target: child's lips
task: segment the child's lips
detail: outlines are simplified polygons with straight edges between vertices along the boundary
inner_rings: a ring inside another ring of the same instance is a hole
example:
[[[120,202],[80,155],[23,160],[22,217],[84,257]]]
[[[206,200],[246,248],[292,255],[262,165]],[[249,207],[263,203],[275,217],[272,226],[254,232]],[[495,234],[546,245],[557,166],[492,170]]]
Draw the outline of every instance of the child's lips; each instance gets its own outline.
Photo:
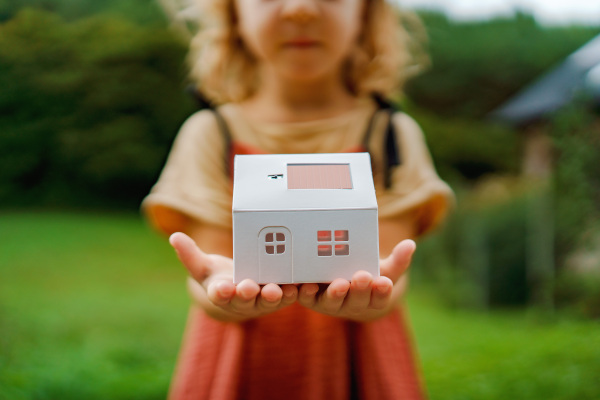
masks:
[[[284,42],[284,47],[299,48],[308,48],[315,47],[319,45],[319,43],[317,40],[306,38],[296,38]]]

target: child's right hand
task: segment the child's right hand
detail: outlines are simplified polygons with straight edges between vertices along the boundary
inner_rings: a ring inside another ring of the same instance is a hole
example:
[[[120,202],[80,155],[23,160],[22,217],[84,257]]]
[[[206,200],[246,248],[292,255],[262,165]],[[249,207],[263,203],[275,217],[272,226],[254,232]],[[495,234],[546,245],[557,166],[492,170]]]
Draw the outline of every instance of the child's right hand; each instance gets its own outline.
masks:
[[[224,321],[241,321],[274,312],[295,302],[299,291],[295,285],[279,285],[270,283],[262,287],[248,278],[236,285],[233,282],[233,259],[215,254],[206,254],[197,246],[193,239],[183,233],[178,232],[171,235],[169,242],[174,248],[180,260],[189,272],[191,276],[190,283],[190,291],[197,302],[211,317]]]

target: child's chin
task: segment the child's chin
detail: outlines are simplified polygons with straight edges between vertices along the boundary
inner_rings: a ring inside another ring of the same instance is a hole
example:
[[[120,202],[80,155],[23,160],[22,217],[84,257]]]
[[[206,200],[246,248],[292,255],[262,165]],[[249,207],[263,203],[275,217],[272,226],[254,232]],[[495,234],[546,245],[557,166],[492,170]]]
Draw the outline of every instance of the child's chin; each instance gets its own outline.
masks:
[[[321,69],[301,66],[290,68],[285,71],[285,75],[288,79],[308,83],[320,80],[321,79],[326,76],[326,72]]]

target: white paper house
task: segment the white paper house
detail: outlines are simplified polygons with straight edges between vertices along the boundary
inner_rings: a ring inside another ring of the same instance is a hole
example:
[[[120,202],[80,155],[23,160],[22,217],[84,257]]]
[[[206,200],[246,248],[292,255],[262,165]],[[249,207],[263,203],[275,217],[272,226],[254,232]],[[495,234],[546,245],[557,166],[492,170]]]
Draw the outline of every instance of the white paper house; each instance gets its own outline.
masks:
[[[378,212],[369,153],[338,153],[331,154],[240,155],[235,157],[234,168],[233,214],[234,282],[238,283],[248,278],[261,284],[280,283],[330,282],[337,278],[350,279],[357,270],[365,270],[379,277],[378,224]]]

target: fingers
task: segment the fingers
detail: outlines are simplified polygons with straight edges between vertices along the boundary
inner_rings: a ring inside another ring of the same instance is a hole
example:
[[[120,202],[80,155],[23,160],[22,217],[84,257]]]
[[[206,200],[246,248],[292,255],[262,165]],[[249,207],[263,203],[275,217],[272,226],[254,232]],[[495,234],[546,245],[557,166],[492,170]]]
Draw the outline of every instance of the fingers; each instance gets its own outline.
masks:
[[[323,294],[321,300],[322,306],[324,311],[328,313],[333,314],[337,313],[341,308],[347,295],[350,288],[350,282],[344,279],[335,279],[328,287]]]
[[[210,258],[196,246],[195,242],[188,236],[180,232],[178,232],[171,235],[169,239],[170,244],[174,247],[179,259],[189,272],[194,279],[200,283],[202,283],[210,273]]]
[[[357,315],[365,311],[370,306],[372,287],[372,275],[365,271],[357,271],[354,275],[350,284],[350,289],[344,303],[344,308],[351,314],[355,314]]]
[[[359,320],[365,320],[379,312],[383,312],[390,307],[394,284],[388,277],[381,277],[373,278],[369,272],[363,271],[357,271],[350,282],[343,279],[336,279],[323,290],[319,291],[319,285],[312,283],[307,283],[300,286],[298,296],[298,302],[304,306],[325,314]]]
[[[276,310],[280,304],[282,300],[283,296],[283,291],[280,286],[272,283],[262,286],[262,288],[257,298],[257,306],[259,310],[268,312]]]
[[[297,300],[298,291],[297,286],[290,284],[281,286],[271,283],[262,287],[262,288],[256,300],[256,305],[259,311],[264,312],[271,312],[283,307],[293,304]]]
[[[318,284],[314,283],[306,283],[299,286],[298,298],[298,302],[302,305],[306,307],[311,308],[315,305],[316,301],[317,294],[319,290]]]
[[[210,303],[224,310],[248,317],[254,317],[275,311],[282,307],[290,305],[298,299],[298,288],[294,285],[285,285],[281,286],[271,283],[261,287],[255,281],[247,279],[235,285],[232,280],[232,259],[215,254],[209,255],[198,248],[193,239],[183,233],[178,232],[171,235],[169,242],[174,248],[179,258],[191,275],[190,282],[196,282],[192,287],[194,293],[199,290],[204,291],[196,297],[208,299]]]
[[[390,301],[393,289],[393,282],[389,278],[385,277],[380,277],[373,280],[371,296],[369,308],[379,310],[386,308],[390,303]]]
[[[409,267],[414,253],[416,249],[416,243],[412,240],[408,239],[397,244],[388,258],[380,262],[380,267],[381,275],[389,278],[392,282],[396,282]]]
[[[281,285],[282,293],[283,291],[283,296],[281,302],[281,306],[288,306],[292,304],[297,301],[298,295],[298,289],[296,285],[291,284]]]
[[[236,295],[231,299],[230,304],[233,309],[244,314],[252,314],[256,305],[257,297],[261,291],[260,286],[254,281],[249,279],[245,279],[237,285],[235,291]]]
[[[206,294],[209,300],[214,304],[218,306],[223,307],[227,306],[231,301],[236,293],[236,287],[232,282],[227,280],[222,279],[220,280],[216,280],[212,282],[207,286],[206,290]]]

